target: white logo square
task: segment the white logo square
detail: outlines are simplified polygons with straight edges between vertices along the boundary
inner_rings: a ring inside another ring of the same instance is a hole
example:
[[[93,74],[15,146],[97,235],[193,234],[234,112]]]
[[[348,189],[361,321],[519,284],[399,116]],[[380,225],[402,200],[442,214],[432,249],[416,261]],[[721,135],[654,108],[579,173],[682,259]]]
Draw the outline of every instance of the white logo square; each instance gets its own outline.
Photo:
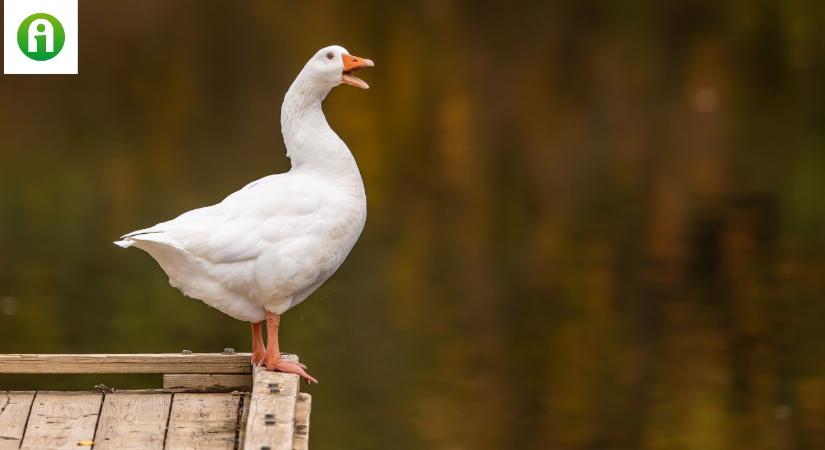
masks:
[[[3,24],[4,74],[78,74],[78,0],[3,0],[4,15]]]

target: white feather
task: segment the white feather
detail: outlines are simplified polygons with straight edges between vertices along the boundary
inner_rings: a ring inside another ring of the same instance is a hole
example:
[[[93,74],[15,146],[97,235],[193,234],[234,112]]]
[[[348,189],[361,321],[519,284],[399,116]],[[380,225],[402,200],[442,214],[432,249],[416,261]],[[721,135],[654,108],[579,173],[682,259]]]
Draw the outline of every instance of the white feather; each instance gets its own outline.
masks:
[[[265,311],[281,314],[305,299],[338,269],[359,237],[366,219],[366,200],[362,180],[354,159],[348,148],[328,125],[321,108],[321,102],[330,90],[340,82],[342,47],[333,46],[321,50],[308,62],[286,94],[282,109],[282,133],[293,168],[287,173],[268,176],[249,184],[217,204],[187,212],[172,220],[127,234],[114,244],[125,248],[134,246],[148,252],[167,274],[171,285],[237,319],[256,322],[263,320]],[[324,55],[333,50],[339,57],[330,62]],[[331,76],[337,70],[338,80]]]

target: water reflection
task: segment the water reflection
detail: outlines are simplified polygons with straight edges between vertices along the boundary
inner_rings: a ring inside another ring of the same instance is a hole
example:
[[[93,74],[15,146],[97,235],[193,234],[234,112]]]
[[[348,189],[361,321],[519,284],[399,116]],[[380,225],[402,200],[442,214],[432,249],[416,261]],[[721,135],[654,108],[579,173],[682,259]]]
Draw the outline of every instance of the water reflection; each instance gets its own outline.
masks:
[[[152,0],[129,4],[83,3],[79,77],[2,77],[0,85],[0,352],[101,352],[210,351],[248,347],[248,327],[175,292],[148,256],[115,248],[110,242],[120,233],[217,200],[254,178],[287,169],[276,116],[283,93],[308,54],[334,41],[377,62],[368,79],[371,91],[340,88],[326,102],[329,121],[355,152],[367,185],[370,214],[363,238],[342,270],[307,302],[283,318],[284,349],[299,352],[322,383],[314,387],[312,447],[344,449],[648,448],[652,449],[811,448],[825,447],[825,303],[825,183],[822,17],[811,2],[673,2],[663,5],[568,1],[515,4],[435,2],[401,4],[367,1],[345,7],[327,0],[292,6],[257,0],[240,5],[188,0],[171,3]],[[3,387],[147,386],[158,383],[154,377],[1,377]]]

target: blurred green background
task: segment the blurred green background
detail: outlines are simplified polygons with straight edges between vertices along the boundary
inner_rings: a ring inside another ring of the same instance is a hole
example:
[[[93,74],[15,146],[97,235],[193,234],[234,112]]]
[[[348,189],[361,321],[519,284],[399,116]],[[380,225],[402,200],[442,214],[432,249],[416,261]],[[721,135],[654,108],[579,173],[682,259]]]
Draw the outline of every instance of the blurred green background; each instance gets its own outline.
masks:
[[[312,447],[318,449],[825,449],[825,9],[821,1],[674,1],[396,2],[143,0],[136,2],[80,1],[80,76],[0,76],[0,352],[139,352],[249,350],[249,327],[175,291],[149,255],[110,244],[120,235],[217,201],[255,178],[289,169],[278,125],[282,95],[307,58],[320,47],[336,42],[377,64],[363,75],[370,91],[341,86],[326,101],[327,118],[356,156],[368,190],[369,216],[363,236],[340,271],[310,299],[283,317],[282,349],[298,353],[322,384],[313,387]],[[2,388],[88,388],[101,380],[118,387],[157,386],[157,377],[0,377]]]

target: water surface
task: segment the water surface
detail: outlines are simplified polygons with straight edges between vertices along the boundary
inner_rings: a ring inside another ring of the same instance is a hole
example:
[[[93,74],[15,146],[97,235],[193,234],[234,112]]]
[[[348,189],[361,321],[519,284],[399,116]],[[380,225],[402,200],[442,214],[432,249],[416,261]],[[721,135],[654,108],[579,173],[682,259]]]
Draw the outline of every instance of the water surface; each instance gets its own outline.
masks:
[[[318,449],[804,449],[825,447],[825,127],[825,15],[815,1],[781,2],[440,2],[242,2],[149,0],[134,3],[81,1],[80,75],[0,77],[0,352],[141,352],[247,350],[249,327],[176,292],[149,256],[110,244],[118,235],[220,200],[251,180],[289,168],[277,124],[282,95],[309,54],[333,42],[377,62],[363,77],[372,87],[368,92],[342,86],[325,103],[328,120],[355,153],[367,186],[369,215],[364,235],[341,270],[306,302],[285,315],[282,325],[283,350],[299,353],[322,383],[313,387],[312,446]],[[3,388],[88,388],[100,381],[119,387],[158,386],[156,376],[0,377]]]

